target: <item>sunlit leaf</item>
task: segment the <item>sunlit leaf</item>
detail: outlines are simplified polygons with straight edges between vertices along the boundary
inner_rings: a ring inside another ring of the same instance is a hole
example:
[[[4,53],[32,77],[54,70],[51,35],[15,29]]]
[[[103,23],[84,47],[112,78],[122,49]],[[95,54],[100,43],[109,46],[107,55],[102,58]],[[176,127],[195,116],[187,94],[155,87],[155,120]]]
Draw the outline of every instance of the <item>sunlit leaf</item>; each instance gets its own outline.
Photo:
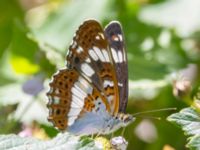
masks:
[[[199,135],[192,137],[187,145],[191,150],[200,150],[200,135]]]
[[[80,138],[81,137],[71,135],[67,133],[63,134],[59,134],[58,136],[51,140],[45,141],[39,140],[31,137],[23,138],[20,137],[15,135],[1,135],[0,138],[0,148],[1,150],[14,149],[27,149],[27,146],[32,149],[42,150],[47,149],[55,149],[59,150],[63,149],[78,150],[76,149],[87,150],[99,150],[103,149],[101,143],[100,145],[95,143],[94,140],[88,137]]]
[[[19,74],[33,74],[39,71],[40,67],[38,65],[31,63],[28,59],[21,57],[12,57],[10,61],[15,72]]]
[[[98,1],[100,0],[94,0],[74,1],[70,0],[72,1],[67,1],[63,2],[57,10],[53,12],[49,15],[41,26],[36,28],[32,27],[31,29],[33,33],[34,37],[39,43],[43,45],[47,44],[58,49],[63,51],[66,47],[71,41],[74,33],[77,27],[86,19],[94,18],[95,19],[100,20],[108,14],[106,14],[107,10],[107,4],[110,2],[105,0]],[[93,6],[89,9],[87,9],[88,6]]]
[[[170,116],[168,118],[169,121],[174,123],[179,126],[184,130],[187,135],[194,135],[199,134],[200,136],[200,116],[199,112],[198,112],[193,108],[189,107],[191,108],[186,108],[182,110],[178,113],[173,114]]]
[[[14,25],[13,34],[12,40],[9,49],[11,53],[10,63],[11,63],[13,68],[16,72],[17,73],[28,74],[32,74],[37,72],[38,70],[39,72],[39,67],[36,63],[37,61],[37,57],[36,57],[39,50],[37,43],[36,43],[32,40],[28,38],[27,33],[28,35],[28,30],[20,21],[16,20]]]

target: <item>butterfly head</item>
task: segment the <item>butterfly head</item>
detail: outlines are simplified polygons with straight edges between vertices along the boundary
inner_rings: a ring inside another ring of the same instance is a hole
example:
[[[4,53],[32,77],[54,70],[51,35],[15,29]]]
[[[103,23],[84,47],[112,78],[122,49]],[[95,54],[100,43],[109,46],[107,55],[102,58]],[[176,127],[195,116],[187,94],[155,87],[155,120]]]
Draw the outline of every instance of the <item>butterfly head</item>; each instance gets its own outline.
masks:
[[[122,125],[122,127],[126,127],[127,126],[135,120],[135,119],[132,115],[128,114],[119,113],[117,117],[118,117]]]
[[[113,117],[115,116],[110,116],[110,117],[106,122],[105,126],[104,127],[103,133],[101,134],[108,134],[113,132],[117,130],[122,127],[126,127],[127,126],[135,120],[135,118],[131,115],[122,113],[118,113],[117,116]]]

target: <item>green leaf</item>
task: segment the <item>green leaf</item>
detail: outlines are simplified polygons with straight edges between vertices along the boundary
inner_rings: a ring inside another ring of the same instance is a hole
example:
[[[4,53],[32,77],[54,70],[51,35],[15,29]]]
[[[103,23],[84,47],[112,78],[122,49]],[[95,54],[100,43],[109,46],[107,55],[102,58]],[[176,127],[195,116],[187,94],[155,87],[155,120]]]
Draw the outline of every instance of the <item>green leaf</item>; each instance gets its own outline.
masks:
[[[47,149],[55,149],[60,150],[58,149],[63,149],[78,150],[76,149],[85,150],[99,150],[103,148],[98,144],[96,144],[94,140],[88,137],[82,138],[66,133],[63,134],[60,134],[56,137],[50,140],[46,141],[39,140],[34,138],[30,137],[23,138],[16,135],[1,135],[0,138],[0,148],[1,150],[14,149],[18,149],[23,150],[27,149],[27,146],[32,149],[42,150]]]
[[[16,73],[25,74],[32,74],[38,72],[40,69],[39,65],[37,65],[32,63],[27,59],[23,57],[17,56],[13,56],[10,61],[10,62],[12,66],[12,67]]]
[[[21,124],[16,121],[13,119],[8,119],[10,114],[14,112],[16,110],[17,106],[17,104],[4,106],[3,105],[2,107],[0,103],[0,115],[1,115],[0,119],[0,123],[1,127],[0,130],[0,134],[6,134],[11,132],[15,132],[16,133],[20,131],[21,129]]]
[[[10,61],[12,65],[12,67],[15,71],[16,73],[29,74],[37,73],[40,69],[39,65],[36,64],[37,58],[36,60],[37,52],[39,51],[37,43],[36,43],[30,39],[29,39],[27,35],[28,31],[26,27],[18,21],[16,21],[15,24],[13,31],[13,35],[10,47],[11,54],[11,58]]]
[[[172,115],[168,117],[168,121],[172,122],[179,126],[185,131],[186,135],[194,135],[198,134],[199,136],[200,132],[200,116],[199,112],[198,112],[193,108],[189,107],[189,108],[182,109],[179,113],[172,114]]]
[[[12,36],[12,30],[13,20],[17,18],[22,20],[23,14],[22,14],[23,12],[19,5],[17,0],[8,0],[10,1],[5,0],[1,0],[0,3],[0,42],[0,57],[2,56],[9,44]]]
[[[56,49],[64,51],[66,47],[71,41],[76,29],[84,20],[92,18],[99,20],[100,20],[108,14],[106,12],[108,1],[104,0],[98,1],[100,0],[85,0],[83,1],[66,1],[61,4],[58,9],[50,14],[49,15],[40,27],[31,27],[31,29],[33,33],[34,38],[42,45],[46,45],[46,44],[56,48]],[[89,9],[88,10],[88,6],[93,6]],[[40,12],[36,12],[39,14],[40,16]]]
[[[200,135],[199,135],[192,137],[187,145],[187,147],[188,147],[192,150],[200,150]]]

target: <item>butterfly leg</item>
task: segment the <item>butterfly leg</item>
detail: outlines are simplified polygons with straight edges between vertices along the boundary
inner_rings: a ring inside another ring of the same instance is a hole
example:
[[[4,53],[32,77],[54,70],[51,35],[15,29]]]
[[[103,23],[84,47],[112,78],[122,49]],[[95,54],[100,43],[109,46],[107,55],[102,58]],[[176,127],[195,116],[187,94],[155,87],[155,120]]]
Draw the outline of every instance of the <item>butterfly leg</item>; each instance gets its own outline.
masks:
[[[91,138],[94,139],[94,134],[91,134]]]
[[[98,138],[99,137],[101,133],[100,132],[96,134],[95,138]]]
[[[124,136],[125,131],[125,127],[122,128],[121,136]]]
[[[111,140],[114,136],[114,132],[112,132],[111,135]]]

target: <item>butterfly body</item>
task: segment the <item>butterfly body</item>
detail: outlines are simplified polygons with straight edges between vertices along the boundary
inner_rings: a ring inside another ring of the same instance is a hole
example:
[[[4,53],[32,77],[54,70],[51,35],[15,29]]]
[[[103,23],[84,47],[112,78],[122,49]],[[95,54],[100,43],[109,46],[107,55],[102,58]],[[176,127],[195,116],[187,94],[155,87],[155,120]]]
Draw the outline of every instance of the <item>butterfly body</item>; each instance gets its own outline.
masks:
[[[66,69],[61,70],[53,76],[53,79],[50,83],[50,89],[47,94],[49,101],[47,105],[49,109],[49,115],[48,120],[54,124],[54,126],[63,131],[67,131],[77,135],[87,135],[99,133],[100,134],[108,134],[122,127],[126,126],[134,120],[132,116],[125,113],[128,97],[128,81],[127,58],[124,46],[124,39],[121,26],[117,21],[112,22],[103,30],[99,23],[94,20],[87,20],[80,26],[75,35],[71,44],[66,58],[67,64]]]
[[[84,135],[101,134],[109,134],[117,130],[122,127],[126,127],[129,124],[134,121],[134,119],[131,115],[125,114],[117,114],[119,115],[115,117],[110,115],[110,114],[103,112],[99,113],[101,114],[87,113],[80,119],[74,124],[67,129],[67,131],[72,133],[76,135]]]

